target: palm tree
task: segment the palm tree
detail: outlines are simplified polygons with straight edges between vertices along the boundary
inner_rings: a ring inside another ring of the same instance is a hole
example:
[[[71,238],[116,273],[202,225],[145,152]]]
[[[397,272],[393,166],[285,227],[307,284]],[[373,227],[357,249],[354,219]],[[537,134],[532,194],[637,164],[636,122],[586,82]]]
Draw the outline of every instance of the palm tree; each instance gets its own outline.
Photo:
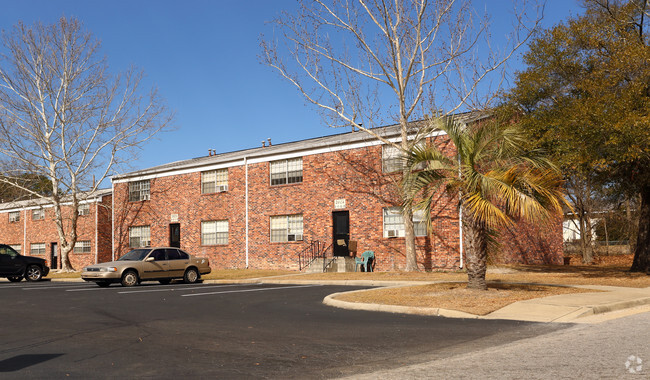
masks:
[[[528,144],[524,134],[512,123],[501,124],[493,120],[464,126],[448,118],[439,118],[432,121],[432,125],[445,132],[456,148],[456,155],[444,152],[435,146],[415,147],[408,157],[408,164],[411,170],[404,183],[408,196],[404,206],[421,208],[429,215],[437,192],[442,189],[452,196],[457,196],[462,216],[464,245],[468,278],[468,288],[487,290],[486,276],[488,247],[500,227],[512,225],[519,219],[542,221],[562,211],[562,206],[566,204],[560,172],[540,149],[526,150]]]

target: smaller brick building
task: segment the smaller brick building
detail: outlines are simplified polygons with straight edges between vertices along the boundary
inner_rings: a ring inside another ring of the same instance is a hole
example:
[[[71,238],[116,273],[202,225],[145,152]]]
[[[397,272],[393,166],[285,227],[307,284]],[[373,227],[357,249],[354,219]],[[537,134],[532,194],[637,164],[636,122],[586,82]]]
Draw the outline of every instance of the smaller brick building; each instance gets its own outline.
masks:
[[[29,256],[38,256],[44,258],[52,269],[61,268],[59,239],[54,220],[54,208],[52,204],[40,199],[4,203],[0,204],[0,242],[10,245],[21,254]],[[112,249],[111,217],[112,189],[105,189],[89,194],[84,194],[84,200],[80,201],[77,235],[78,237],[74,251],[70,253],[70,260],[73,268],[80,269],[84,266],[96,263],[110,261]],[[63,211],[64,217],[72,211],[70,206],[64,203]]]

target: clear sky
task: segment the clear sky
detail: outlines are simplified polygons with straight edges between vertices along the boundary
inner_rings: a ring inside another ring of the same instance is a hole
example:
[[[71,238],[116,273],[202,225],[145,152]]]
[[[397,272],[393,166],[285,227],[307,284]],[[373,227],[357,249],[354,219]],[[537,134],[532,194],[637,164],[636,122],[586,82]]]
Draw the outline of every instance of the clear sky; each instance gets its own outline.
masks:
[[[102,41],[102,53],[106,55],[112,71],[122,71],[132,64],[144,70],[150,85],[154,84],[176,115],[174,131],[164,133],[144,147],[139,160],[132,165],[132,171],[170,162],[207,155],[210,148],[220,153],[260,146],[263,139],[270,138],[276,144],[343,132],[325,126],[316,110],[306,104],[296,89],[282,79],[270,68],[259,63],[259,35],[273,33],[268,23],[281,11],[295,9],[295,1],[289,0],[0,0],[0,28],[7,31],[20,20],[28,24],[36,22],[53,23],[63,15],[77,17],[94,36]],[[576,0],[547,0],[544,23],[547,27],[581,12]],[[497,15],[511,11],[511,0],[475,0],[492,14]]]

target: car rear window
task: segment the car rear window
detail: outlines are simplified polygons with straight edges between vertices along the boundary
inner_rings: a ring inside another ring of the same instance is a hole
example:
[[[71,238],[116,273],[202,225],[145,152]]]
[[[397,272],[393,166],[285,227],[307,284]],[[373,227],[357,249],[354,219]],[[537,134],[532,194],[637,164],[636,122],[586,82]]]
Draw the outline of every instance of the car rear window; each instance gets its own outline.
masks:
[[[174,249],[169,249],[165,250],[167,251],[168,260],[179,260],[180,258],[180,256],[178,250]]]
[[[180,259],[189,259],[189,255],[185,252],[181,250],[178,250],[179,255]]]

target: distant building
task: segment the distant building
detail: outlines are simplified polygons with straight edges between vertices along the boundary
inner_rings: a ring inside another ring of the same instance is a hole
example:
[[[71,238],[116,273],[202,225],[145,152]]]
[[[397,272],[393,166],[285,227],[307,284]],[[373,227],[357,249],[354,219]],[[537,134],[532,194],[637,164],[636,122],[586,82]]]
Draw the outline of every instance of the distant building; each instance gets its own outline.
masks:
[[[41,199],[35,199],[4,203],[0,204],[0,242],[11,246],[22,255],[43,257],[52,269],[61,268],[59,239],[54,220],[54,209],[51,203]],[[70,254],[70,261],[75,269],[80,269],[84,266],[100,262],[110,261],[112,248],[111,243],[111,215],[112,193],[111,188],[84,195],[84,200],[80,202],[77,234],[78,238],[75,248]],[[64,217],[73,211],[68,203],[64,203],[63,209]]]
[[[132,248],[143,246],[178,246],[193,254],[209,257],[213,268],[238,268],[299,269],[299,255],[310,250],[314,241],[332,256],[349,256],[351,241],[359,254],[367,249],[376,252],[376,270],[399,270],[405,268],[404,245],[404,227],[400,209],[400,199],[394,187],[401,164],[397,150],[362,131],[354,131],[335,135],[276,145],[269,143],[257,148],[219,154],[211,152],[206,156],[113,176],[113,235],[114,257],[119,257]],[[456,268],[462,265],[459,217],[455,201],[441,191],[430,216],[416,210],[414,217],[417,259],[421,269]],[[562,263],[562,227],[560,219],[543,227],[523,224],[504,232],[504,242],[497,256],[503,261],[535,263],[545,262]],[[428,134],[427,143],[439,145],[452,156],[456,150],[444,133],[436,130]],[[400,141],[399,126],[393,125],[373,130],[390,141]],[[460,122],[474,122],[472,113],[457,116]],[[427,218],[432,219],[433,231],[428,235],[426,228]]]

